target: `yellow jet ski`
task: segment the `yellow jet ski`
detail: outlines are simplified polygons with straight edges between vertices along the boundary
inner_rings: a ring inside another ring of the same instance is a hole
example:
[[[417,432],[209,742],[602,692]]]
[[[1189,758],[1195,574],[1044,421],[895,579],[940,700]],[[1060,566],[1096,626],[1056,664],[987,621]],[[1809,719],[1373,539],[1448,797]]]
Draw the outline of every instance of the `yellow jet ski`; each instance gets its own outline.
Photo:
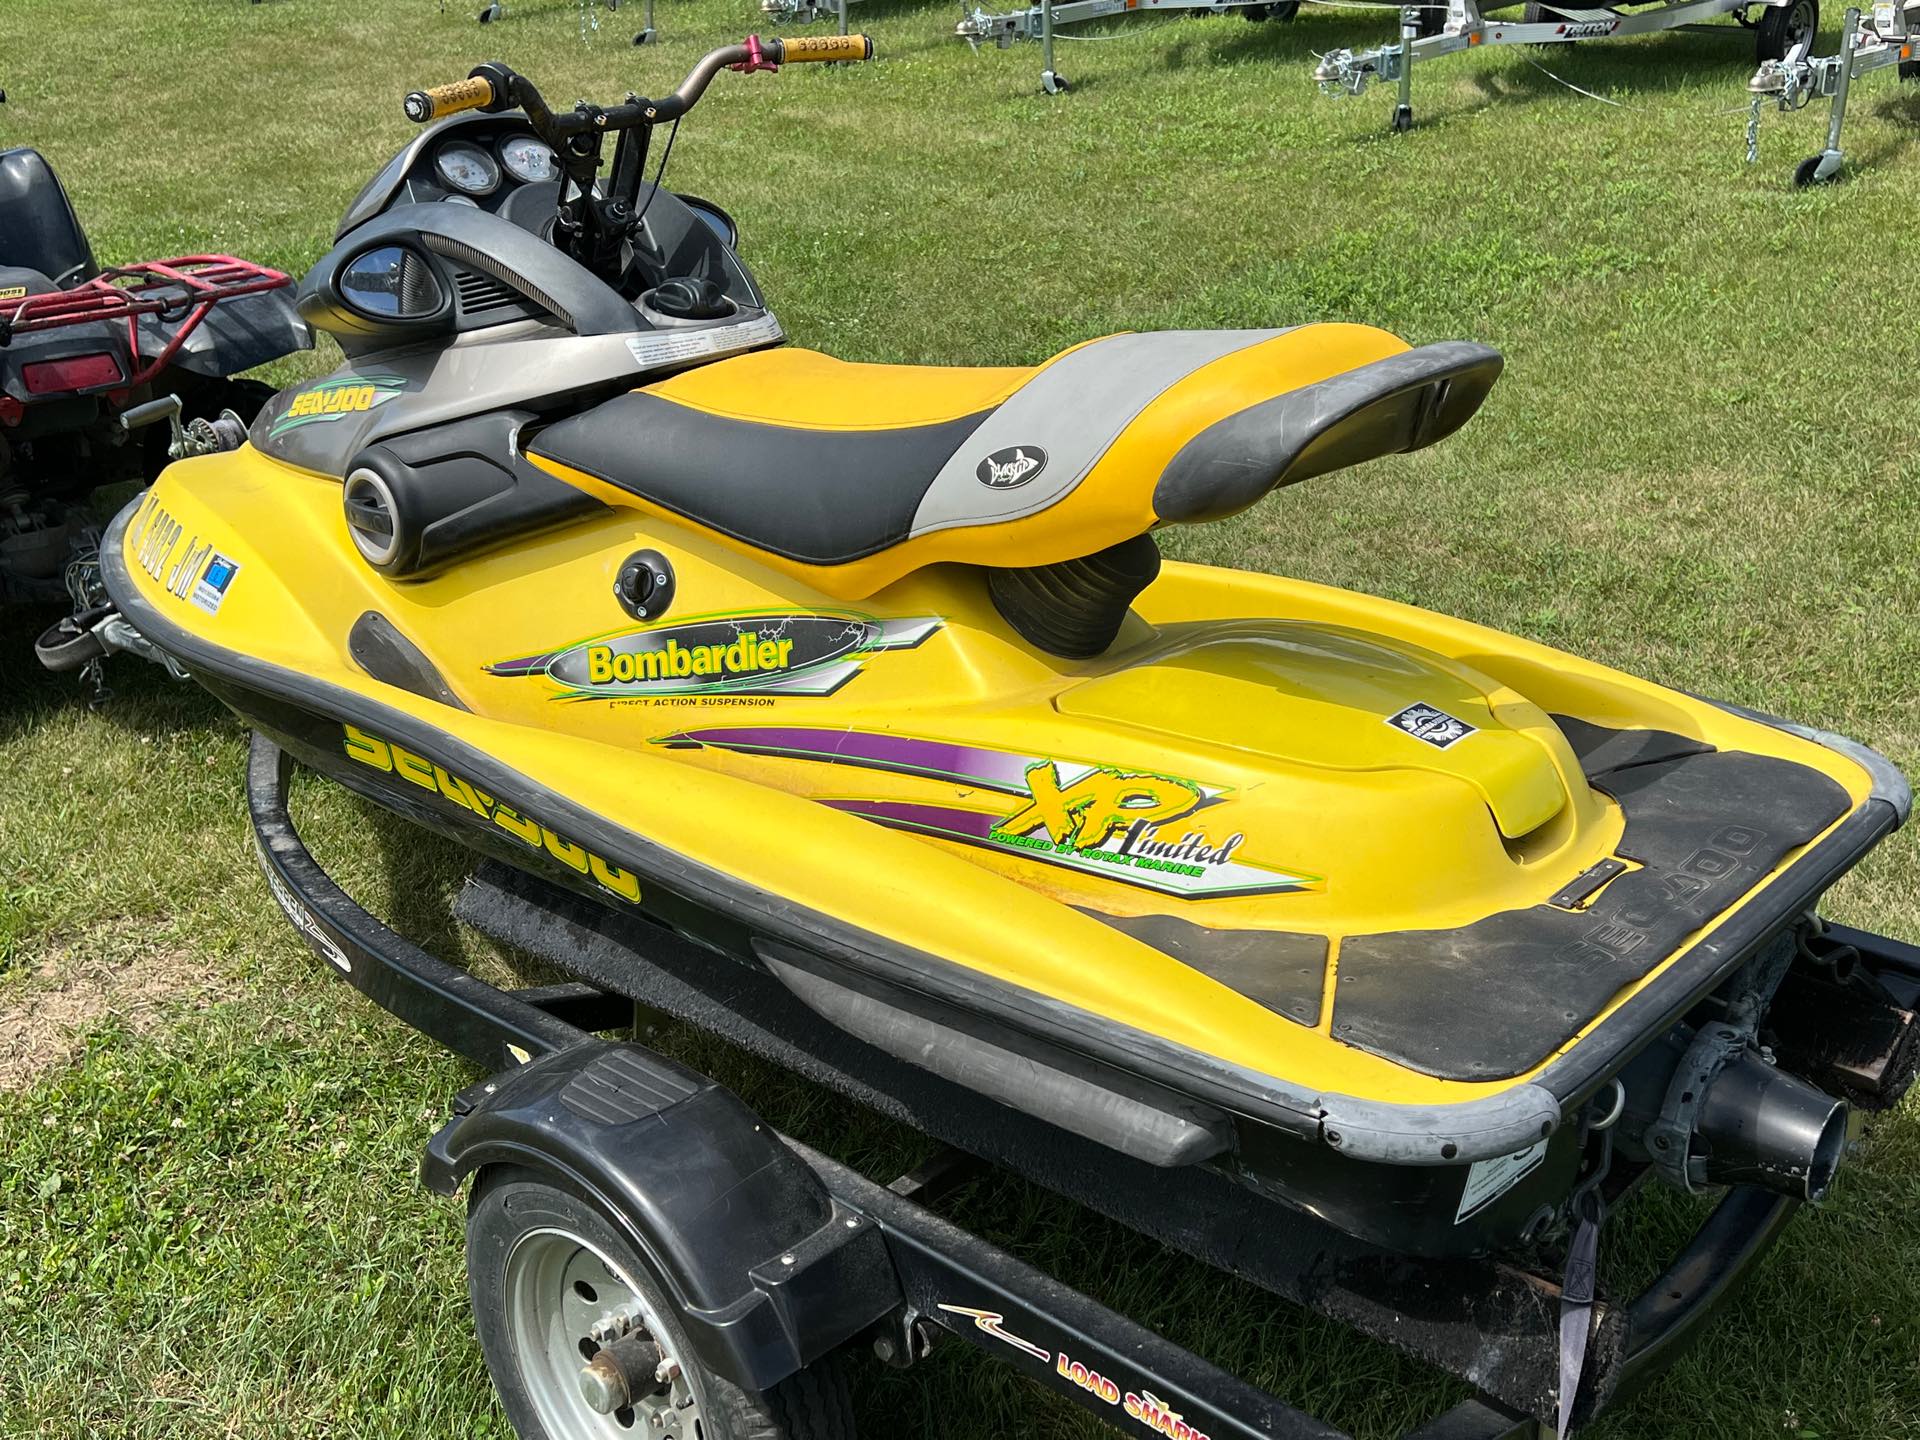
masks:
[[[236,450],[203,437],[112,525],[101,560],[114,613],[90,624],[100,643],[155,652],[197,679],[296,761],[542,880],[705,946],[706,963],[773,982],[835,1032],[1064,1133],[1167,1172],[1199,1166],[1391,1249],[1433,1256],[1503,1251],[1553,1226],[1598,1169],[1820,1197],[1845,1152],[1848,1103],[1888,1103],[1912,1076],[1910,1043],[1865,1065],[1831,1008],[1775,1004],[1790,988],[1836,981],[1838,946],[1813,915],[1822,894],[1907,816],[1907,784],[1864,746],[1652,684],[1544,646],[1412,607],[1291,579],[1161,561],[1155,533],[1237,514],[1293,484],[1440,442],[1470,419],[1500,375],[1501,356],[1478,343],[1412,345],[1366,325],[1106,335],[1029,368],[857,364],[787,345],[720,209],[644,179],[651,127],[684,114],[720,67],[853,55],[833,37],[716,51],[673,97],[556,113],[503,65],[408,103],[428,129],[369,184],[299,293],[300,313],[341,342],[342,368],[277,396]]]

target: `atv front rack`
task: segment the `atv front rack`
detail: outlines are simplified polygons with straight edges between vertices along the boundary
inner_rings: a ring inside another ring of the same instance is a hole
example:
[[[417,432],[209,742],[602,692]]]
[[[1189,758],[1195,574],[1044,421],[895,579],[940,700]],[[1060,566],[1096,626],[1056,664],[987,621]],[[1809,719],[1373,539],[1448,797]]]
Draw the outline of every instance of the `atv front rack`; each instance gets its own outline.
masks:
[[[281,909],[332,970],[394,1015],[479,1064],[491,1075],[462,1092],[423,1160],[423,1180],[444,1194],[496,1152],[597,1177],[598,1193],[642,1197],[621,1220],[640,1231],[674,1203],[673,1183],[649,1150],[663,1133],[713,1152],[717,1163],[792,1164],[834,1221],[761,1254],[735,1234],[703,1234],[694,1252],[725,1257],[701,1279],[739,1297],[724,1334],[694,1337],[704,1363],[763,1389],[806,1358],[852,1342],[899,1368],[919,1360],[937,1334],[961,1339],[1125,1430],[1256,1440],[1342,1440],[1342,1432],[1054,1280],[927,1209],[938,1192],[981,1160],[1005,1167],[1203,1261],[1422,1359],[1474,1386],[1475,1395],[1407,1434],[1406,1440],[1531,1440],[1550,1432],[1559,1372],[1558,1280],[1503,1261],[1426,1261],[1373,1247],[1288,1212],[1206,1169],[1156,1169],[991,1104],[969,1091],[856,1044],[814,1034],[820,1023],[776,985],[756,991],[744,967],[726,967],[667,932],[634,923],[513,871],[471,886],[458,913],[493,937],[565,959],[571,974],[598,974],[592,955],[612,945],[635,977],[618,992],[581,982],[505,992],[411,944],[350,900],[303,845],[286,808],[292,759],[262,735],[253,739],[247,794],[262,866]],[[1649,1382],[1671,1363],[1768,1250],[1799,1204],[1783,1196],[1744,1186],[1730,1190],[1671,1264],[1638,1298],[1597,1304],[1574,1418],[1582,1425]],[[690,1022],[921,1130],[950,1148],[886,1188],[760,1123],[731,1092],[645,1046],[595,1036],[661,1014]],[[556,1085],[616,1088],[621,1124],[554,1123]],[[1920,987],[1920,950],[1848,931],[1863,961]],[[1178,1417],[1178,1431],[1115,1410],[1122,1392]],[[703,1211],[695,1225],[728,1224]]]
[[[200,254],[105,269],[97,277],[67,289],[25,296],[0,309],[0,348],[10,343],[14,336],[102,322],[124,321],[134,373],[118,382],[114,388],[132,388],[148,383],[169,365],[177,352],[217,304],[231,299],[283,288],[291,282],[288,274],[224,254]],[[141,354],[139,318],[148,315],[174,327],[160,352],[149,360]]]

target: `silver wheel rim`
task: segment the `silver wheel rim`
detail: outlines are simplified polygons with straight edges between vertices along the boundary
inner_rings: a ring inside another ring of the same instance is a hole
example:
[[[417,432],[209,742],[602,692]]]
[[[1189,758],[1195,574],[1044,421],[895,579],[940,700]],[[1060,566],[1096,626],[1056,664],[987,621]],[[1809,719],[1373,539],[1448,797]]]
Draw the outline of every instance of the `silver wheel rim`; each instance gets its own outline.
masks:
[[[505,1264],[506,1331],[525,1392],[546,1433],[556,1440],[584,1440],[589,1437],[645,1437],[649,1440],[703,1440],[702,1400],[667,1343],[658,1316],[627,1272],[584,1238],[556,1227],[530,1231],[515,1242]],[[580,1390],[579,1377],[597,1347],[592,1334],[595,1325],[630,1320],[633,1329],[648,1332],[667,1357],[672,1379],[661,1390],[607,1416],[590,1408]]]

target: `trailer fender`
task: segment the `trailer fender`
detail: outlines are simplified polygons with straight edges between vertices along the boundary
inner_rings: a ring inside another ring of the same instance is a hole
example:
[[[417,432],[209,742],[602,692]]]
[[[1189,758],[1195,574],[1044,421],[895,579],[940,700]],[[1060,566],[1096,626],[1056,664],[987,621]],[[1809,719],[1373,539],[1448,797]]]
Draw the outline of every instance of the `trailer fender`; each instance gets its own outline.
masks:
[[[450,1196],[467,1177],[488,1166],[507,1163],[544,1173],[598,1203],[632,1241],[678,1304],[698,1362],[747,1389],[766,1390],[862,1332],[904,1302],[880,1227],[830,1196],[812,1169],[731,1091],[641,1046],[594,1041],[547,1055],[462,1092],[451,1120],[431,1139],[421,1164],[424,1185]]]

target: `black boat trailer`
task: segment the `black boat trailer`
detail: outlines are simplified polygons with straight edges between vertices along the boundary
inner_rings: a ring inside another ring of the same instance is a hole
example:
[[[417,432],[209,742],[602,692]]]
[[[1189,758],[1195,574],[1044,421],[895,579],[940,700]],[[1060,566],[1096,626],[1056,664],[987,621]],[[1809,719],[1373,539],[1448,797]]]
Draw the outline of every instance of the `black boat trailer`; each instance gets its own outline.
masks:
[[[1006,1110],[846,1038],[745,968],[503,867],[484,866],[455,912],[487,933],[592,976],[618,955],[622,991],[582,982],[505,991],[414,946],[348,898],[303,845],[287,811],[291,757],[256,735],[248,768],[248,801],[262,863],[278,904],[332,970],[393,1014],[484,1068],[490,1076],[460,1093],[421,1163],[425,1185],[445,1195],[484,1167],[501,1163],[565,1176],[600,1197],[643,1253],[660,1259],[681,1299],[693,1362],[737,1385],[766,1390],[819,1358],[856,1344],[897,1368],[924,1357],[937,1333],[959,1337],[1124,1430],[1148,1436],[1337,1439],[1343,1432],[1218,1368],[937,1215],[929,1206],[982,1160],[1014,1170],[1166,1243],[1449,1371],[1479,1392],[1406,1435],[1406,1440],[1528,1440],[1553,1433],[1559,1358],[1559,1282],[1495,1261],[1427,1261],[1382,1251],[1286,1211],[1212,1172],[1155,1169]],[[1574,1421],[1582,1425],[1642,1387],[1676,1358],[1777,1237],[1798,1202],[1744,1186],[1729,1190],[1672,1264],[1636,1299],[1596,1304]],[[950,1147],[917,1170],[883,1186],[761,1123],[732,1091],[641,1044],[598,1037],[660,1012],[684,1019],[925,1131]],[[1920,995],[1920,948],[1846,931],[1871,962]],[[744,1186],[764,1203],[719,1205],[714,1200]]]

